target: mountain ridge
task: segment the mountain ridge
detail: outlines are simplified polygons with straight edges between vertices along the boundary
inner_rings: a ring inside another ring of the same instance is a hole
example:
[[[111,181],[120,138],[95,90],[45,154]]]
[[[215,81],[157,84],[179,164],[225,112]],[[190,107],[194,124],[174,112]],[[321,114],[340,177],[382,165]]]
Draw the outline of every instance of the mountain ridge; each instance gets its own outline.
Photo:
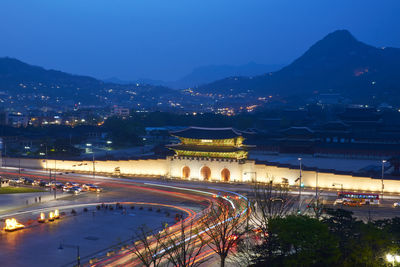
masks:
[[[232,77],[216,81],[198,88],[201,93],[214,93],[237,94],[250,91],[261,96],[274,94],[283,96],[298,95],[309,96],[319,92],[335,92],[343,94],[349,97],[355,97],[363,101],[369,98],[367,94],[384,93],[389,94],[394,92],[396,101],[400,100],[400,78],[397,74],[400,70],[400,48],[378,48],[359,42],[348,30],[338,30],[327,35],[313,45],[297,59],[287,66],[278,71],[254,77]]]

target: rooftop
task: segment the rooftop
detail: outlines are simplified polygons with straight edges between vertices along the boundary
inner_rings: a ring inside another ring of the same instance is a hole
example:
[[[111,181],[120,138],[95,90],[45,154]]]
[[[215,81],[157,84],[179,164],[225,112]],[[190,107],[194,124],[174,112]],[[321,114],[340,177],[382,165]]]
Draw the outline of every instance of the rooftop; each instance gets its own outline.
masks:
[[[175,145],[171,145],[167,146],[171,149],[178,150],[192,151],[207,152],[211,152],[230,153],[240,151],[244,151],[244,149],[242,148],[233,147],[219,146],[192,146],[177,144],[173,144]]]
[[[171,132],[171,134],[178,137],[196,139],[228,139],[235,138],[243,135],[242,134],[241,132],[235,129],[230,127],[228,128],[214,128],[192,127],[188,127],[188,128],[178,131]]]

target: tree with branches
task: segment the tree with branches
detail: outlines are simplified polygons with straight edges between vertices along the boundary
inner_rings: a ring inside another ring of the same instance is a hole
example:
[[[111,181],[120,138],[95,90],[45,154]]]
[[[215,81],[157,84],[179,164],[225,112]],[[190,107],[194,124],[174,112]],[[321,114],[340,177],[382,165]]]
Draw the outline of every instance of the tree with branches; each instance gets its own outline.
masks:
[[[146,227],[142,226],[137,230],[136,237],[137,241],[133,243],[132,251],[137,258],[142,264],[144,266],[148,267],[152,266],[155,267],[160,266],[161,260],[163,259],[164,253],[160,253],[163,249],[163,241],[166,236],[164,232],[159,232],[155,233],[147,229]]]
[[[253,211],[250,218],[252,224],[257,227],[258,230],[261,231],[264,237],[268,237],[268,224],[271,219],[283,217],[292,211],[295,203],[295,198],[288,194],[288,189],[289,191],[288,185],[284,185],[278,184],[274,185],[272,181],[268,183],[255,183],[253,187],[253,192],[254,198],[251,204]]]
[[[206,241],[199,233],[198,229],[193,226],[193,222],[190,222],[188,226],[181,220],[179,232],[169,235],[162,243],[165,252],[165,256],[168,260],[168,262],[174,266],[187,267],[196,267],[206,262],[206,259],[199,258],[202,250],[206,246]]]
[[[209,247],[220,257],[220,266],[224,267],[228,256],[232,249],[237,243],[246,231],[246,222],[239,210],[232,207],[224,200],[220,200],[217,204],[213,204],[209,210],[208,219],[203,221],[202,226],[202,231],[208,240],[207,245]]]

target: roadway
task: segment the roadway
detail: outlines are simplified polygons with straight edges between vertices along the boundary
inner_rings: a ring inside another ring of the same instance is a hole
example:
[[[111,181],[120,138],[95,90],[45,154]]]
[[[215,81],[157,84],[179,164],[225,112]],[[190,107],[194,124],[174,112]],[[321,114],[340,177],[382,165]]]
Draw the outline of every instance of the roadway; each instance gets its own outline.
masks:
[[[201,216],[201,211],[205,209],[209,203],[210,199],[210,194],[218,194],[218,192],[236,192],[251,197],[252,193],[252,186],[247,184],[221,183],[207,183],[195,181],[170,180],[146,178],[119,178],[96,175],[94,179],[92,175],[73,173],[63,173],[57,172],[57,180],[62,182],[71,181],[82,183],[92,183],[105,188],[105,193],[99,195],[79,196],[71,201],[78,205],[88,203],[133,201],[152,202],[156,199],[163,203],[167,203],[181,207],[189,207],[193,210],[193,214],[188,213],[187,220],[198,220]],[[363,220],[375,220],[393,217],[400,215],[400,209],[392,208],[392,203],[400,199],[398,195],[387,194],[382,205],[378,206],[360,207],[344,207],[354,212],[354,215]],[[128,251],[118,253],[112,257],[103,258],[97,266],[104,266],[120,264],[120,266],[133,266],[138,265],[138,261],[132,261],[132,253]],[[20,174],[18,169],[14,168],[3,168],[0,173],[3,176],[15,177],[20,175],[26,177],[45,179],[49,178],[47,172],[42,170],[38,170],[24,169]],[[319,192],[321,198],[326,206],[331,206],[337,195],[337,191],[329,191],[323,190]],[[315,195],[315,189],[307,189],[302,189],[302,211]],[[215,264],[215,254],[211,251],[204,251],[202,255],[206,258],[212,257]],[[294,188],[288,192],[294,195],[298,195],[298,189]],[[49,208],[59,205],[51,202]],[[71,199],[61,200],[70,203]],[[22,215],[19,210],[15,215]],[[29,208],[23,211],[29,211]]]

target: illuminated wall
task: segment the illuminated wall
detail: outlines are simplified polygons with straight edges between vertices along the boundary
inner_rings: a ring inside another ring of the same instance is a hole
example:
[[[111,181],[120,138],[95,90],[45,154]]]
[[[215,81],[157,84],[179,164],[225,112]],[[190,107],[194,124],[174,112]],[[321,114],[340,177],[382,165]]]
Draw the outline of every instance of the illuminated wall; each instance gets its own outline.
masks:
[[[254,165],[254,161],[250,161],[248,160],[243,163],[235,159],[213,158],[205,158],[185,157],[173,156],[166,158],[169,162],[169,176],[173,178],[183,178],[183,169],[186,165],[190,170],[189,180],[203,180],[201,169],[205,166],[211,169],[211,175],[210,180],[221,181],[221,173],[223,169],[227,169],[230,173],[230,181],[243,181],[243,173],[247,171],[252,169]]]
[[[165,176],[167,167],[166,166],[167,161],[164,159],[149,159],[147,160],[125,160],[117,161],[119,160],[107,161],[95,161],[95,172],[99,174],[103,173],[106,174],[116,174],[138,176]],[[78,161],[56,160],[23,159],[20,160],[15,158],[7,158],[4,165],[9,166],[18,167],[19,165],[24,168],[32,168],[49,169],[61,171],[71,171],[93,173],[93,161]]]
[[[299,177],[299,170],[283,167],[270,166],[262,164],[255,164],[253,160],[219,159],[205,158],[183,157],[172,156],[165,159],[99,161],[95,161],[96,174],[118,174],[134,176],[148,176],[157,177],[162,176],[174,178],[182,178],[183,174],[182,170],[186,165],[190,170],[189,179],[202,179],[201,168],[205,166],[210,167],[211,175],[210,180],[221,181],[221,171],[225,169],[229,170],[230,176],[230,181],[248,182],[254,180],[266,182],[272,180],[276,183],[281,183],[285,178],[291,186],[300,184],[294,181]],[[367,177],[360,177],[322,172],[308,171],[303,171],[302,176],[305,187],[315,187],[317,179],[319,187],[328,188],[339,190],[342,183],[345,190],[377,191],[381,191],[381,180]],[[55,169],[58,171],[70,171],[92,173],[93,169],[93,161],[72,161],[52,160],[30,159],[3,158],[3,165],[9,167],[15,167],[39,169]],[[393,192],[400,193],[400,180],[390,180],[384,179],[385,192]]]

